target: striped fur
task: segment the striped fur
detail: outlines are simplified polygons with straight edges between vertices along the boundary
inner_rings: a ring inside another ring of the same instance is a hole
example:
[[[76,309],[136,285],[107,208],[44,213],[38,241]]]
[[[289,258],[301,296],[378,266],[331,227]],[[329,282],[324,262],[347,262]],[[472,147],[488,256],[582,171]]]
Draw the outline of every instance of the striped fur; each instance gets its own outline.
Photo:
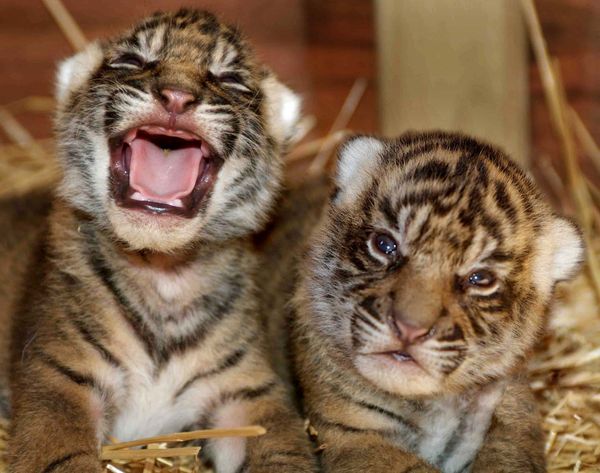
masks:
[[[545,472],[541,428],[523,370],[526,358],[541,335],[556,283],[574,276],[582,259],[582,241],[575,226],[552,212],[529,177],[498,149],[457,133],[409,133],[391,141],[366,136],[353,138],[341,148],[334,191],[311,237],[302,261],[294,302],[288,311],[277,307],[291,319],[294,372],[302,392],[304,407],[324,446],[322,462],[327,472],[412,472],[417,471],[468,472]],[[269,244],[290,250],[289,228],[303,225],[296,219],[280,225],[288,230],[272,236]],[[469,276],[482,269],[494,273],[497,280],[486,288],[469,283]],[[378,234],[396,241],[395,251],[386,254],[376,248]],[[288,206],[306,208],[305,188],[292,193]],[[316,209],[303,230],[311,232]],[[415,340],[407,338],[408,329],[420,334]]]
[[[97,448],[110,435],[126,440],[187,429],[263,424],[269,433],[254,439],[222,439],[206,443],[203,451],[218,473],[315,471],[315,463],[300,420],[282,382],[271,367],[261,324],[258,319],[255,280],[258,262],[248,237],[263,225],[279,185],[281,151],[293,133],[297,110],[294,96],[255,60],[241,35],[206,12],[186,10],[150,17],[119,38],[95,44],[63,64],[59,73],[57,127],[59,155],[65,177],[48,213],[49,196],[16,237],[2,235],[2,260],[20,262],[19,270],[3,273],[9,291],[2,292],[3,326],[13,324],[11,343],[11,381],[13,424],[9,455],[11,473],[101,472]],[[123,208],[115,204],[107,150],[110,139],[160,113],[155,91],[166,84],[191,90],[199,100],[194,108],[179,118],[208,136],[223,162],[211,191],[196,214],[190,217],[167,216]],[[109,65],[115,56],[136,53],[148,62],[143,70],[116,70]],[[224,70],[237,75],[235,81],[219,84],[212,75]],[[22,217],[0,208],[5,229]]]

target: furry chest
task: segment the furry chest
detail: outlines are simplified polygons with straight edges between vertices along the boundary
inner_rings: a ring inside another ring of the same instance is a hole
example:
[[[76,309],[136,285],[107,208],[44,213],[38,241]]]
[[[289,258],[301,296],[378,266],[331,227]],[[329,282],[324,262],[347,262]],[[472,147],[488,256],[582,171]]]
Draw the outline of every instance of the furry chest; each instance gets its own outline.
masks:
[[[413,445],[416,453],[423,458],[440,469],[444,473],[461,473],[470,471],[470,467],[482,445],[498,402],[502,393],[502,388],[498,386],[492,386],[472,399],[449,398],[439,400],[429,405],[422,414],[418,422],[420,433]]]
[[[130,371],[127,382],[127,388],[121,397],[117,412],[110,430],[111,435],[122,441],[180,431],[193,424],[199,420],[206,406],[218,391],[217,386],[209,382],[196,383],[183,392],[181,390],[190,373],[197,365],[178,360],[174,360],[157,373],[141,368]]]

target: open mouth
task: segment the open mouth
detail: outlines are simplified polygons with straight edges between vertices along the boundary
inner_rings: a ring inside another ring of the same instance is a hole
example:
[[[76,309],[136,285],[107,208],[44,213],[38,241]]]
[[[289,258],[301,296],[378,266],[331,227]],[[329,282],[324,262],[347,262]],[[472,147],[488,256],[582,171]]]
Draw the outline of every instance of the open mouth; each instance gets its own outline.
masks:
[[[172,214],[190,218],[196,214],[206,201],[222,163],[207,142],[197,135],[188,131],[168,129],[160,126],[147,125],[130,130],[123,136],[110,140],[111,158],[110,175],[111,191],[118,206],[142,210],[156,214]]]

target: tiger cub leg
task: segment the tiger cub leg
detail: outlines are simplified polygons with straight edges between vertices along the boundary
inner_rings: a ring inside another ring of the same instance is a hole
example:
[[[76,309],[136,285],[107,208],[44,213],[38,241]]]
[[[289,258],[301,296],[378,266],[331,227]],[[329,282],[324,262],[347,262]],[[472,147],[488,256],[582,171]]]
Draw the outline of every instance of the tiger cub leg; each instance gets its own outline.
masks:
[[[207,445],[213,459],[216,471],[222,473],[309,473],[318,471],[315,458],[308,438],[304,431],[303,421],[291,404],[283,386],[278,382],[265,384],[256,389],[247,389],[236,394],[233,399],[225,400],[222,405],[216,408],[211,423],[211,427],[224,428],[242,425],[261,425],[267,430],[266,434],[258,437],[217,439]]]
[[[436,473],[440,471],[415,455],[400,449],[392,445],[378,433],[366,430],[339,430],[335,427],[331,428],[316,424],[320,442],[323,446],[321,461],[323,472],[328,473],[427,473]]]
[[[508,386],[494,414],[491,425],[471,470],[474,473],[508,473],[517,472],[530,473],[544,473],[546,469],[545,463],[543,434],[535,400],[529,388],[524,380],[520,380]]]
[[[20,379],[26,378],[23,382],[13,384],[14,399],[11,441],[9,445],[10,473],[58,473],[77,472],[94,473],[103,471],[99,459],[99,433],[103,416],[102,399],[105,397],[94,379],[72,367],[56,355],[40,352],[32,356],[23,367]],[[77,365],[85,366],[85,360],[79,360]]]

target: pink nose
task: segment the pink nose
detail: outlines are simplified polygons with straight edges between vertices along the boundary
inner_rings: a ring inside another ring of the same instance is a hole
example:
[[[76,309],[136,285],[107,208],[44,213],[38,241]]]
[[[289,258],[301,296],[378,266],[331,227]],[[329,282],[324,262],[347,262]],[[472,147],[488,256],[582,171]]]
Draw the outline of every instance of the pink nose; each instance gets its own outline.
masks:
[[[429,333],[430,329],[429,327],[425,328],[420,327],[416,327],[407,323],[402,321],[399,317],[392,317],[391,323],[393,324],[393,328],[397,336],[407,343],[412,343],[423,337]]]
[[[195,99],[194,95],[190,93],[184,91],[172,89],[162,89],[160,93],[163,99],[163,105],[166,110],[171,113],[179,114],[183,113],[186,109]]]

